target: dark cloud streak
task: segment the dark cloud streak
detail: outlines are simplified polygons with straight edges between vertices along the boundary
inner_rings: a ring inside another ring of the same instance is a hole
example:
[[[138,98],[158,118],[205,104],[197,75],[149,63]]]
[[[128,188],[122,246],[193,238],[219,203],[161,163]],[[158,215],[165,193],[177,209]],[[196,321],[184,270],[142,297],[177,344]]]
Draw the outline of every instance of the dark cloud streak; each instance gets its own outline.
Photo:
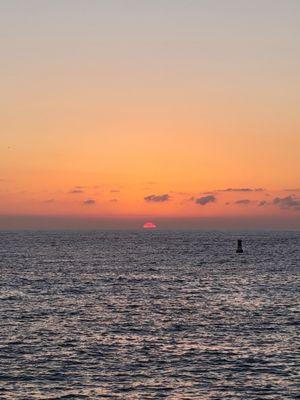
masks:
[[[235,201],[235,204],[240,205],[249,205],[251,202],[251,200],[247,199],[243,199]]]
[[[80,194],[84,193],[84,190],[80,189],[74,189],[68,192],[71,194]]]
[[[259,200],[258,206],[261,207],[262,207],[268,204],[268,202],[264,200],[260,201]]]
[[[93,205],[97,202],[93,199],[88,199],[84,201],[83,200],[83,205]]]
[[[226,188],[228,189],[219,190],[219,192],[261,192],[265,190],[266,189],[260,188],[230,188]]]
[[[155,194],[144,197],[144,200],[148,202],[165,202],[170,200],[170,196],[168,194],[158,195],[153,195]]]
[[[206,196],[198,198],[195,199],[195,203],[199,205],[203,206],[207,204],[212,203],[216,201],[216,197],[212,195],[207,195],[209,196]]]

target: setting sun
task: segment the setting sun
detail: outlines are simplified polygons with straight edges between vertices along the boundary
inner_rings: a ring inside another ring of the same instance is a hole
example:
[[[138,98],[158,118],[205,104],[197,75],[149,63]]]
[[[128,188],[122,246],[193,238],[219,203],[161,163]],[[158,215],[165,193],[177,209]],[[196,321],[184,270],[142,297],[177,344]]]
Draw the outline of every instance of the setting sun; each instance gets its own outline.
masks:
[[[157,227],[154,223],[150,222],[146,222],[143,226],[144,229],[155,229]]]

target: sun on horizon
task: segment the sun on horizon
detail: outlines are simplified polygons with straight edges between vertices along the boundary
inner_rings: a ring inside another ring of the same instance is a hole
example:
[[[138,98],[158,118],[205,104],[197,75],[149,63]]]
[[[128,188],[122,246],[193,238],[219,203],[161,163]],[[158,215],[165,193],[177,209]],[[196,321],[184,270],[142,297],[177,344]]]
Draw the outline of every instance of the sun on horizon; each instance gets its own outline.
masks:
[[[157,225],[152,222],[146,222],[145,224],[144,222],[143,228],[146,229],[153,229],[157,228]]]

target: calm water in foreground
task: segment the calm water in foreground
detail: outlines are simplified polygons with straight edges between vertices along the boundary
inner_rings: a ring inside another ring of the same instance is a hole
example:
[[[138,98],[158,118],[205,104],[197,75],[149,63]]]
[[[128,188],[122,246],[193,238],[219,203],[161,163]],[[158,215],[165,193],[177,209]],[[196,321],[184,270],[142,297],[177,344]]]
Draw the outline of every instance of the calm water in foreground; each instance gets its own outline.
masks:
[[[0,232],[0,263],[1,279],[0,302],[0,399],[6,399],[226,399],[299,399],[299,262],[300,232],[247,233],[217,232],[142,232]],[[245,253],[240,255],[235,254],[236,240],[243,237]]]

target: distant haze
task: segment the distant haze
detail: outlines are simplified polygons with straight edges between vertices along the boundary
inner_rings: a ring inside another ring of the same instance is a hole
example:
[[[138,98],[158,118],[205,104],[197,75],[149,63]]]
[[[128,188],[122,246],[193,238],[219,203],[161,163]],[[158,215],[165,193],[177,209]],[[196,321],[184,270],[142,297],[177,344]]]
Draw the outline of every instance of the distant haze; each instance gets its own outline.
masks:
[[[17,230],[21,229],[46,230],[66,229],[79,230],[112,230],[120,230],[127,229],[142,230],[146,219],[142,217],[136,218],[124,218],[120,219],[114,218],[87,218],[73,217],[25,216],[0,216],[0,230]],[[257,217],[233,217],[229,218],[223,217],[173,218],[167,218],[157,217],[154,221],[158,229],[183,230],[241,230],[245,229],[258,230],[296,230],[300,229],[300,223],[299,219],[282,217],[265,217],[261,218]]]

